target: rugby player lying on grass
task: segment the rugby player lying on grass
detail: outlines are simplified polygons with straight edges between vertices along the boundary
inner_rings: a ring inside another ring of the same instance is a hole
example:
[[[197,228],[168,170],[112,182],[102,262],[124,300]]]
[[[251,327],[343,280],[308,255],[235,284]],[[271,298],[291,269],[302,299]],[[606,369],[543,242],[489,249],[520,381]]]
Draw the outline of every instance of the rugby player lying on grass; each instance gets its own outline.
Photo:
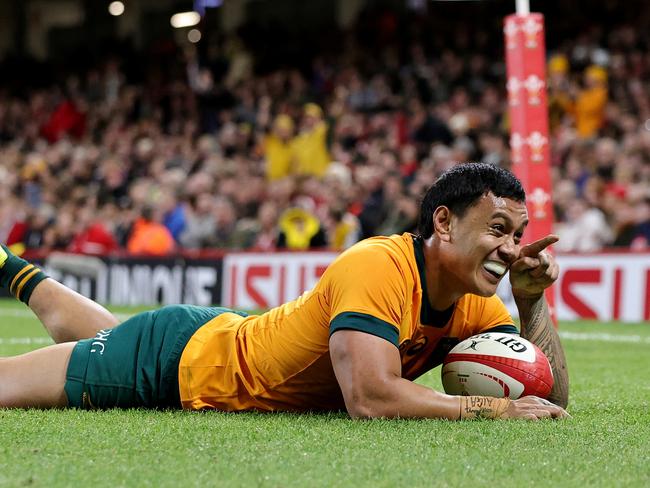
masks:
[[[347,410],[351,417],[420,418],[561,418],[567,416],[568,375],[562,346],[552,325],[543,293],[558,277],[558,265],[544,249],[558,239],[551,235],[524,247],[519,244],[527,222],[524,191],[519,181],[506,170],[483,164],[460,164],[440,177],[423,198],[418,236],[408,234],[366,239],[344,252],[331,264],[313,290],[260,316],[251,316],[226,309],[178,305],[138,314],[118,326],[118,320],[101,306],[46,277],[38,268],[5,250],[1,254],[0,283],[32,309],[57,344],[0,361],[0,407],[161,408],[281,411]],[[507,270],[521,320],[521,335],[539,346],[549,358],[555,379],[549,402],[532,396],[516,400],[447,395],[414,383],[414,379],[439,364],[452,346],[471,335],[492,330],[516,332],[512,318],[494,291]]]

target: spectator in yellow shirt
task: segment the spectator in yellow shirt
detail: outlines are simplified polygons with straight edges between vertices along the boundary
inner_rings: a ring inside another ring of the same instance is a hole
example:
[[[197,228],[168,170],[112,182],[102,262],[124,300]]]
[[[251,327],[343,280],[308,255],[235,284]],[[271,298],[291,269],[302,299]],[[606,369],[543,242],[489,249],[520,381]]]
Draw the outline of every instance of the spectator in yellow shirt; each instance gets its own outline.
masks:
[[[327,146],[327,124],[323,119],[322,109],[317,105],[313,103],[307,103],[304,107],[302,125],[300,133],[294,139],[292,145],[294,164],[294,173],[302,175],[310,175],[321,177],[324,175],[331,161]]]
[[[292,159],[292,150],[291,145],[294,128],[294,123],[290,116],[284,114],[280,114],[274,119],[272,130],[269,134],[265,136],[263,145],[266,162],[266,176],[269,181],[277,180],[285,177],[291,173]]]
[[[585,70],[584,78],[585,86],[578,94],[572,110],[575,120],[576,129],[580,137],[584,138],[588,138],[596,136],[600,128],[604,125],[605,109],[608,100],[607,77],[607,73],[605,69],[599,66],[593,65]]]
[[[547,65],[548,81],[548,94],[549,124],[551,132],[554,132],[562,123],[570,109],[573,102],[571,98],[571,85],[569,77],[569,62],[565,55],[558,54],[551,57]]]

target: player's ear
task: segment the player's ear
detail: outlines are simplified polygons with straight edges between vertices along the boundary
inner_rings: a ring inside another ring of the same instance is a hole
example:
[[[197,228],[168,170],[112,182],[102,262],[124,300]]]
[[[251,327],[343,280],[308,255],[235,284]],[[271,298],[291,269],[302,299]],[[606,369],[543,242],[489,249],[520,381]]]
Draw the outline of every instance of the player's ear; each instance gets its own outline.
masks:
[[[434,232],[442,241],[449,242],[451,238],[452,220],[452,214],[448,207],[444,206],[440,206],[434,211],[433,218],[433,224]]]

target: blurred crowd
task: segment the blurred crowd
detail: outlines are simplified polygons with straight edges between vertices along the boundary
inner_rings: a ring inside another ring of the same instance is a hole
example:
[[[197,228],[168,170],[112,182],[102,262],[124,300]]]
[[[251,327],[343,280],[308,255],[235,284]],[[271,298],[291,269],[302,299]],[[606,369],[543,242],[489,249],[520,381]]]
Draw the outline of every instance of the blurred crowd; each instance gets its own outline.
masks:
[[[123,71],[116,57],[85,73],[71,75],[55,86],[31,90],[20,96],[0,89],[0,240],[19,247],[96,254],[116,252],[162,255],[183,250],[222,249],[342,249],[367,236],[415,231],[420,196],[441,172],[461,161],[482,161],[510,169],[509,132],[503,62],[478,51],[447,50],[431,53],[415,41],[404,54],[386,47],[381,58],[369,63],[353,45],[337,59],[316,56],[309,70],[284,67],[268,73],[255,73],[255,56],[238,43],[226,55],[198,57],[193,50],[182,54],[182,76],[131,82]],[[555,218],[559,236],[558,251],[594,251],[608,246],[643,249],[650,247],[650,34],[624,25],[607,32],[587,32],[548,55],[548,75]]]

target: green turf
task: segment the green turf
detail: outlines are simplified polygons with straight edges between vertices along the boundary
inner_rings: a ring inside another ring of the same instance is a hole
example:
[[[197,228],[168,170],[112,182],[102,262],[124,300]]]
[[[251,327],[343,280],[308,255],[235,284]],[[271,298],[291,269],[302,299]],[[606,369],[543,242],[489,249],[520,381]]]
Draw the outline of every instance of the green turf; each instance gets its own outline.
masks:
[[[564,341],[571,374],[571,419],[559,422],[487,421],[464,422],[428,421],[351,421],[344,415],[241,414],[133,411],[42,411],[0,410],[0,486],[208,486],[277,487],[382,486],[389,487],[466,486],[603,486],[650,486],[650,324],[603,324],[593,323],[561,324],[561,331],[571,334]],[[16,354],[43,345],[45,333],[20,304],[0,301],[0,355]],[[439,389],[439,370],[424,377],[421,382]]]

